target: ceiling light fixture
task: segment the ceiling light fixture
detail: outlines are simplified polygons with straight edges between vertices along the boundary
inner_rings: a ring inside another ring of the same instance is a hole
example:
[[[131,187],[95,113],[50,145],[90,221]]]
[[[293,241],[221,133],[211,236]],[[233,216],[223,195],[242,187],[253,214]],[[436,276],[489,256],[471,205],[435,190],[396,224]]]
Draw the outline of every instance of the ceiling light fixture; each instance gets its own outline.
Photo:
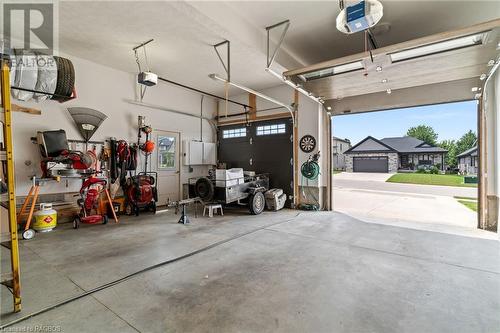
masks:
[[[387,89],[386,92],[387,94],[391,94],[392,92],[392,90],[391,89]]]
[[[402,61],[434,54],[466,47],[478,45],[482,44],[486,39],[487,32],[483,32],[481,33],[475,34],[457,38],[431,44],[421,46],[397,52],[391,53],[389,55],[393,63],[395,62]]]
[[[382,79],[381,83],[382,82],[383,83],[387,83],[388,81],[386,78]]]
[[[327,110],[329,111],[333,109],[332,108],[331,106],[327,106]]]
[[[365,67],[361,61],[357,61],[355,62],[347,63],[316,71],[304,74],[303,73],[304,78],[308,81],[322,78],[339,74],[353,71],[362,69]]]
[[[479,79],[482,81],[486,79],[487,77],[487,75],[483,73],[484,74],[481,74]]]
[[[381,66],[377,66],[376,69],[377,72],[381,72],[382,71],[382,67]]]

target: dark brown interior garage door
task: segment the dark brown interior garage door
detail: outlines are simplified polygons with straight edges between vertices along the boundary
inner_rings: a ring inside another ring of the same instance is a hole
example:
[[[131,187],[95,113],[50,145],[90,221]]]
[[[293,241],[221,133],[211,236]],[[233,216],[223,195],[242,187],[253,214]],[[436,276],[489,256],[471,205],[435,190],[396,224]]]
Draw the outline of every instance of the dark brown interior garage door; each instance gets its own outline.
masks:
[[[265,173],[269,174],[271,188],[281,188],[289,199],[293,194],[293,166],[291,163],[293,159],[292,123],[289,118],[282,119],[254,122],[247,125],[243,124],[220,127],[218,135],[219,146],[218,149],[218,158],[220,162],[226,163],[227,168],[241,168],[259,173]],[[289,207],[291,201],[288,199],[286,205]]]
[[[353,172],[371,172],[388,173],[388,157],[353,157]]]

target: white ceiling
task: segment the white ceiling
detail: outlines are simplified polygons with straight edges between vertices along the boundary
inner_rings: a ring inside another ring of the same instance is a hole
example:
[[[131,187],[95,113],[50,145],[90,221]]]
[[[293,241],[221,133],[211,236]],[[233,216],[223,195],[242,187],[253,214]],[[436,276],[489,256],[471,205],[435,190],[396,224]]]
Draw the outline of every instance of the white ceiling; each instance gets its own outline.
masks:
[[[337,1],[203,1],[197,2],[169,1],[59,1],[59,45],[62,52],[125,71],[138,72],[131,47],[151,38],[156,40],[147,47],[151,70],[166,78],[219,94],[223,93],[223,86],[207,77],[211,73],[225,73],[211,45],[227,39],[231,41],[231,64],[232,80],[256,89],[262,89],[280,84],[277,80],[264,71],[266,62],[265,49],[265,27],[289,18],[291,23],[284,46],[277,59],[276,70],[282,71],[362,51],[363,45],[362,34],[347,36],[340,33],[335,29],[335,18],[339,11]],[[496,18],[500,12],[500,1],[394,1],[382,0],[385,13],[382,21],[391,23],[391,31],[377,37],[379,44],[383,46]],[[241,93],[233,89],[231,93]]]
[[[268,1],[263,2],[255,1],[233,1],[228,3],[233,9],[237,11],[256,27],[262,28],[287,19],[292,21],[284,43],[284,48],[293,55],[305,66],[357,53],[364,51],[364,34],[360,33],[351,35],[347,35],[338,31],[335,26],[335,20],[340,10],[337,1]],[[389,32],[375,36],[380,48],[386,46],[433,34],[465,27],[500,17],[500,1],[493,0],[487,1],[452,1],[448,0],[432,1],[420,0],[416,1],[408,0],[380,0],[384,8],[384,15],[379,24],[390,24]]]

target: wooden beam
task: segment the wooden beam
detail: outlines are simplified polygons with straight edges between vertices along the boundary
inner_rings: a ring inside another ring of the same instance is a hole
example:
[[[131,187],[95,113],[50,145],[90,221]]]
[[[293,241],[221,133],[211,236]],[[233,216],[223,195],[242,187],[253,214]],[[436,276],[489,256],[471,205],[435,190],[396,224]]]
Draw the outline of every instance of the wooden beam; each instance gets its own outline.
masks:
[[[294,167],[293,173],[294,177],[293,181],[294,185],[294,207],[297,208],[300,203],[299,182],[298,184],[299,177],[298,172],[299,174],[298,155],[299,154],[298,147],[299,145],[298,140],[299,140],[298,136],[299,112],[298,114],[299,98],[299,94],[298,90],[294,90],[294,112],[295,126],[293,129],[293,169]]]
[[[251,120],[255,120],[257,117],[257,112],[256,99],[256,95],[251,93],[249,93],[249,107],[250,105],[249,114],[249,119]]]
[[[254,119],[249,119],[248,121],[244,118],[226,121],[220,121],[218,122],[218,126],[225,126],[239,124],[244,124],[248,122],[254,122],[268,120],[280,119],[291,118],[290,113],[286,112],[284,113],[279,113],[268,115],[262,116],[258,116]],[[226,118],[221,118],[224,119]]]
[[[12,104],[12,111],[26,113],[34,115],[41,115],[41,110],[33,108],[31,108],[20,106],[16,104]]]

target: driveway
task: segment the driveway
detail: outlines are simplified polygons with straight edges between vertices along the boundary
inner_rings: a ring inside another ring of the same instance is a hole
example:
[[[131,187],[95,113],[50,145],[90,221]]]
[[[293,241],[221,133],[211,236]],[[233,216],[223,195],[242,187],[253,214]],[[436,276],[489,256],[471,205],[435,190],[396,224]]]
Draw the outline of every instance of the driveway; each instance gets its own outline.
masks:
[[[409,227],[419,229],[462,234],[476,233],[477,214],[457,201],[453,196],[477,197],[477,190],[471,188],[389,183],[385,182],[392,174],[356,173],[340,173],[333,176],[333,196],[334,210],[344,213],[367,222],[371,222]]]

